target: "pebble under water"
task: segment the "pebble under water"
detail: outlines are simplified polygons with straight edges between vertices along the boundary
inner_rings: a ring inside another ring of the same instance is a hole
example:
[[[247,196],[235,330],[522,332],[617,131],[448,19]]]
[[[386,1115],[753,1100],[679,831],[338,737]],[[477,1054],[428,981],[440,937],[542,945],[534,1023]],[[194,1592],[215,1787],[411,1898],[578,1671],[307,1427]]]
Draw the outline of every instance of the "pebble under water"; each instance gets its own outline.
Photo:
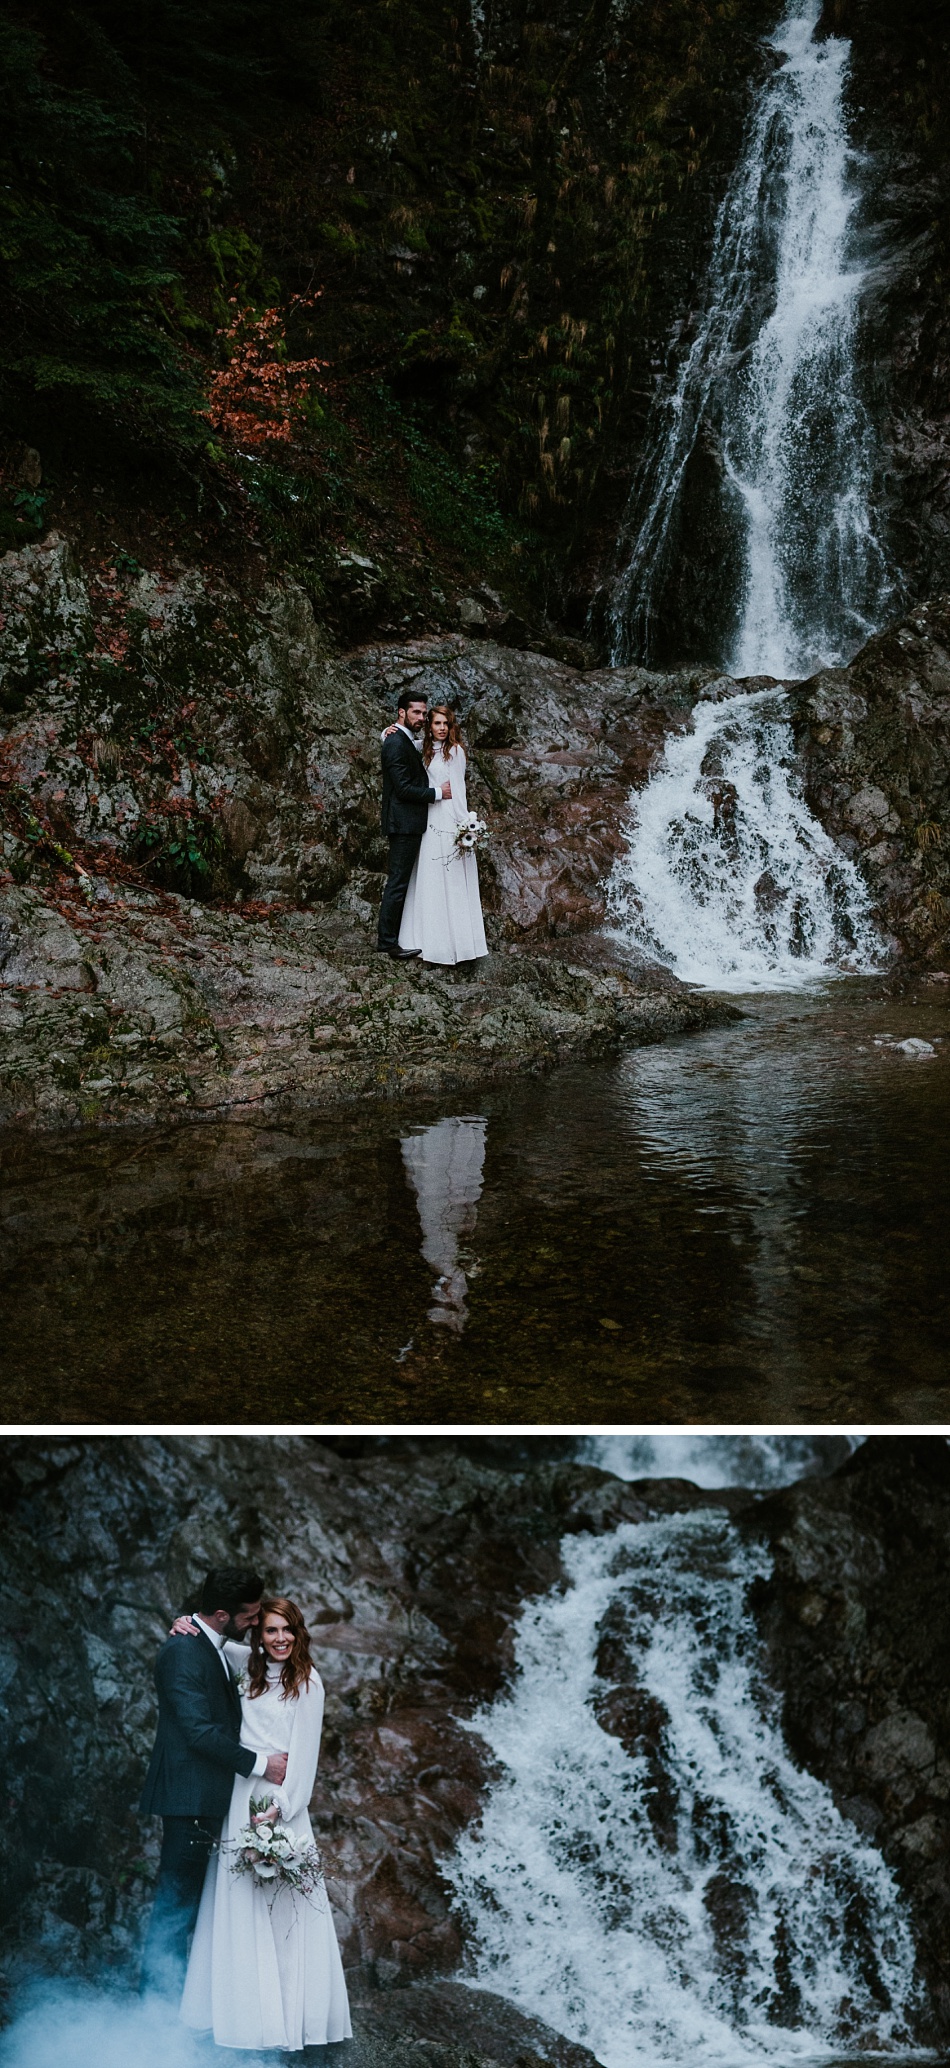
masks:
[[[815,992],[740,999],[741,1019],[706,1034],[490,1091],[474,1105],[448,1101],[132,1134],[0,1137],[0,1330],[4,1418],[9,1422],[710,1422],[947,1421],[950,1417],[947,1154],[950,1149],[950,987],[923,984],[916,996],[888,997],[876,981],[845,980]]]

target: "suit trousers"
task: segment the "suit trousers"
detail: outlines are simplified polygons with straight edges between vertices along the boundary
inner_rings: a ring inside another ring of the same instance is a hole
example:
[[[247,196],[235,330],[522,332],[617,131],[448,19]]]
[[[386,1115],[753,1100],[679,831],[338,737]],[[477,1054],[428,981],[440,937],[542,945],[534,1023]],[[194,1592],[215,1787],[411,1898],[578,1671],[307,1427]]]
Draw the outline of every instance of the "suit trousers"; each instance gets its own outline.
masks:
[[[381,904],[378,929],[378,946],[388,950],[396,947],[409,883],[422,840],[421,834],[389,835],[389,871]]]
[[[158,1877],[143,1955],[140,1989],[178,1999],[182,1990],[191,1934],[194,1930],[209,1856],[222,1828],[222,1818],[164,1816],[163,1831]]]

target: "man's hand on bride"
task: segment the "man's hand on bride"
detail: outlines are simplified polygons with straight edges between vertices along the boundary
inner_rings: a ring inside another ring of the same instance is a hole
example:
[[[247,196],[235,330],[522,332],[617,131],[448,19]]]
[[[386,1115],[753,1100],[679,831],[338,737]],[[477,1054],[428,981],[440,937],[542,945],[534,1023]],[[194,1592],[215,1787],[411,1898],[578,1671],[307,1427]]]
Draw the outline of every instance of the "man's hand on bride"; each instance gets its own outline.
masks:
[[[441,793],[443,800],[450,800],[452,793],[451,781],[444,781],[441,786]]]
[[[178,1617],[173,1624],[169,1634],[176,1634],[195,1635],[199,1634],[197,1625],[190,1615],[184,1614]]]
[[[285,1778],[287,1766],[287,1753],[268,1754],[267,1762],[263,1776],[268,1782],[278,1786],[282,1784]]]

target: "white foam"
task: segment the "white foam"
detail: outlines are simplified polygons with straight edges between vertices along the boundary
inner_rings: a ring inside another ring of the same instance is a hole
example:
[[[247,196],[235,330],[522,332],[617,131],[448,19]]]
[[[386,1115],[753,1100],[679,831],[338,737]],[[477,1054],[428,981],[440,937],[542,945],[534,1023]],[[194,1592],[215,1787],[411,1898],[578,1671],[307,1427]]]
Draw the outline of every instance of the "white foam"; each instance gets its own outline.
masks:
[[[742,1434],[726,1436],[689,1432],[663,1432],[656,1434],[619,1432],[582,1439],[578,1447],[579,1457],[626,1480],[653,1477],[678,1477],[708,1489],[735,1486],[762,1489],[785,1487],[800,1478],[833,1470],[863,1439],[856,1437],[803,1437]]]
[[[869,894],[854,865],[812,816],[801,793],[793,739],[781,691],[769,689],[696,705],[690,731],[669,738],[661,762],[644,790],[632,796],[629,847],[615,866],[608,884],[608,907],[613,928],[621,939],[665,963],[684,980],[722,990],[748,991],[803,987],[842,970],[869,971],[883,965],[883,950],[872,921]]]
[[[721,502],[739,542],[742,571],[731,655],[722,656],[733,674],[803,677],[818,667],[847,660],[885,616],[893,588],[873,517],[876,441],[860,392],[856,361],[857,326],[868,261],[858,237],[858,161],[847,136],[844,99],[851,45],[835,36],[814,40],[821,0],[799,0],[769,42],[780,58],[757,95],[743,153],[718,215],[701,321],[673,384],[660,392],[625,523],[626,563],[612,598],[613,658],[651,658],[652,625],[676,549],[678,504],[690,461],[700,439],[721,457]]]
[[[474,1984],[497,1990],[594,2052],[607,2068],[633,2068],[658,2061],[743,2062],[907,2045],[913,1996],[914,1945],[894,1880],[877,1851],[839,1814],[826,1787],[794,1766],[784,1745],[746,1601],[749,1584],[770,1569],[764,1548],[746,1544],[722,1516],[701,1512],[596,1537],[569,1538],[562,1549],[572,1584],[526,1609],[517,1634],[517,1678],[511,1692],[473,1721],[502,1770],[485,1806],[481,1827],[464,1835],[448,1871],[476,1946]],[[657,1771],[599,1726],[592,1705],[600,1625],[607,1612],[620,1613],[638,1686],[668,1717],[657,1742],[665,1805],[651,1821]],[[713,1922],[718,1902],[733,1921],[717,1938]]]

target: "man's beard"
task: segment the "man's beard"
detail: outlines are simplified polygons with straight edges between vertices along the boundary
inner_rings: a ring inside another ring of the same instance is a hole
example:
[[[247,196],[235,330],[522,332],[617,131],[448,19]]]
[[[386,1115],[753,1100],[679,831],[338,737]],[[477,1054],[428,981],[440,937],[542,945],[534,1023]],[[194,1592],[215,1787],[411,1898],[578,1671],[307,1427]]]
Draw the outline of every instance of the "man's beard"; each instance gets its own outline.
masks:
[[[250,1626],[244,1629],[238,1628],[232,1615],[223,1633],[225,1641],[235,1641],[243,1643],[249,1643],[251,1633]]]

